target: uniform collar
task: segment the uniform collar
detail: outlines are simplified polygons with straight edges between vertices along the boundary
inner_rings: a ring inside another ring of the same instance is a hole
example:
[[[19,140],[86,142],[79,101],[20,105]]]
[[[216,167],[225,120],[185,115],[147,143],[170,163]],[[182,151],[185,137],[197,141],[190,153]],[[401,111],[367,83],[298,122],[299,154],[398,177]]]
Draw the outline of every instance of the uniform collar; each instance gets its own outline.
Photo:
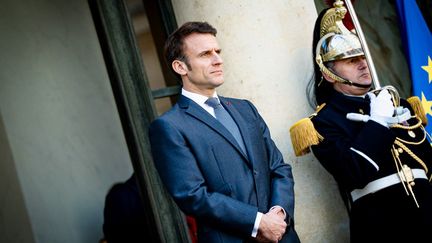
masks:
[[[370,106],[370,101],[369,96],[348,96],[336,91],[333,91],[331,98],[329,100],[328,105],[332,106],[338,110],[339,110],[345,113],[353,112],[358,113],[365,114],[369,114]]]

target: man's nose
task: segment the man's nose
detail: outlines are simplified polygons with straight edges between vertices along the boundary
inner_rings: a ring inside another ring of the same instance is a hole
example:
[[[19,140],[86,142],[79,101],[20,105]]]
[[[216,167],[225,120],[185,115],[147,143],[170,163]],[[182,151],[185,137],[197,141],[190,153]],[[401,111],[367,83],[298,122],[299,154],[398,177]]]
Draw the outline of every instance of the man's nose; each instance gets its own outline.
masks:
[[[362,69],[367,68],[368,66],[366,59],[367,58],[362,57],[364,58],[360,58],[359,63],[359,68]]]
[[[213,64],[215,65],[219,65],[223,63],[223,61],[220,55],[220,54],[215,51],[213,51]]]

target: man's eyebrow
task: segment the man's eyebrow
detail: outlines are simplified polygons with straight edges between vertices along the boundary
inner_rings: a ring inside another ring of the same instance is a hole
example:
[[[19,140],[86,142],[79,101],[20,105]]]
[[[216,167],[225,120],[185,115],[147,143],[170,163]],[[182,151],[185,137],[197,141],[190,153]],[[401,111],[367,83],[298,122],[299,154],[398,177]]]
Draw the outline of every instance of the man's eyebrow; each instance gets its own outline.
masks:
[[[197,54],[200,56],[211,53],[213,50],[217,53],[219,53],[217,54],[221,53],[222,49],[220,48],[213,48],[215,49],[211,49],[205,50]]]
[[[198,53],[199,56],[201,56],[209,53],[213,50],[209,49],[207,50],[205,50]]]

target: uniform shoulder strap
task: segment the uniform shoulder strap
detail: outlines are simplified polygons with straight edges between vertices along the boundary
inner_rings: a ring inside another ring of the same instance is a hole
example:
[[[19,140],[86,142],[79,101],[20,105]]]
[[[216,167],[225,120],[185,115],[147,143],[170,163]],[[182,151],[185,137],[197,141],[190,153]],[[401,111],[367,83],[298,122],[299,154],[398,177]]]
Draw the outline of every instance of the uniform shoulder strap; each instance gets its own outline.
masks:
[[[304,155],[310,152],[310,146],[319,144],[323,139],[323,138],[316,130],[311,120],[315,116],[316,116],[321,109],[326,105],[324,103],[317,107],[316,111],[307,118],[304,118],[298,121],[290,127],[289,132],[290,130],[290,136],[295,155],[300,156]]]
[[[428,122],[426,114],[421,102],[418,96],[413,96],[407,99],[407,100],[411,106],[414,111],[415,115],[421,120],[423,125],[426,126]]]

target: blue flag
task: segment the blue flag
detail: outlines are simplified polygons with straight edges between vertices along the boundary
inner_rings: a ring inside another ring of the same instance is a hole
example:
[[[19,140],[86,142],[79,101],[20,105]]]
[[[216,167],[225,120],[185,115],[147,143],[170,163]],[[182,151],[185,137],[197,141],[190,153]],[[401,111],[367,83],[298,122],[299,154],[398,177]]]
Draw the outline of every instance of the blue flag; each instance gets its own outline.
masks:
[[[404,46],[408,61],[413,85],[413,89],[414,95],[419,97],[428,119],[428,124],[426,127],[427,132],[431,135],[432,127],[432,35],[417,5],[415,0],[397,0],[397,9],[399,16],[401,28],[402,42]]]

